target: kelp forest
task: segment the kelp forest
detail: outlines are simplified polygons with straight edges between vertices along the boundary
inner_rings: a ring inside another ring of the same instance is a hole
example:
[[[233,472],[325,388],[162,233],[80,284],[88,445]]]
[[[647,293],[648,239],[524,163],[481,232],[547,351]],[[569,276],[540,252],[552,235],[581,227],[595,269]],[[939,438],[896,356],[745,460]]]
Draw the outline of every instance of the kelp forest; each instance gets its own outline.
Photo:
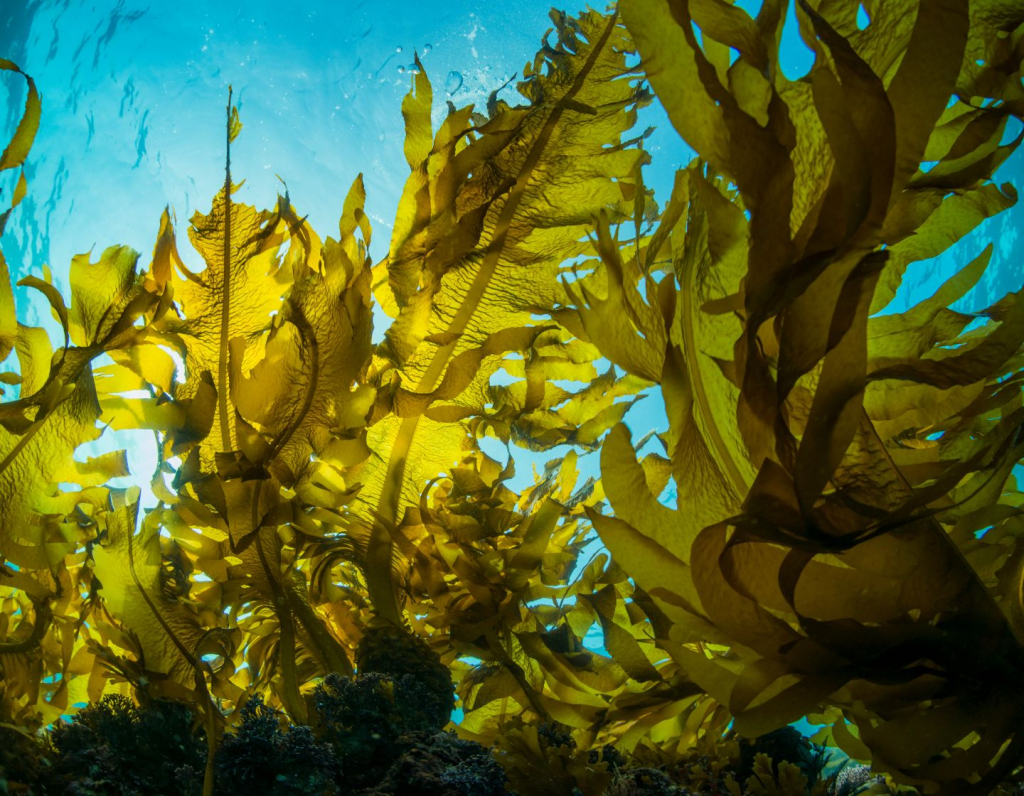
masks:
[[[518,101],[446,107],[420,64],[402,106],[407,174],[386,256],[374,263],[362,176],[338,188],[338,229],[316,232],[286,192],[261,210],[232,198],[247,168],[230,150],[248,122],[226,90],[222,151],[207,154],[224,188],[185,225],[170,211],[153,220],[152,253],[107,245],[120,231],[98,230],[99,249],[72,259],[66,292],[43,264],[0,261],[0,732],[0,792],[15,794],[329,794],[336,796],[843,796],[916,793],[955,796],[1024,794],[1024,503],[1015,468],[1024,456],[1024,291],[968,313],[950,308],[984,277],[993,246],[969,253],[965,266],[902,312],[887,310],[905,278],[1018,200],[993,174],[1023,140],[1024,3],[1019,0],[866,0],[867,26],[853,0],[764,0],[755,17],[726,0],[621,0],[617,7],[571,16],[558,12],[518,85]],[[0,160],[15,188],[3,201],[0,228],[33,189],[30,167],[36,130],[50,123],[40,88],[19,64],[0,59],[2,78],[27,90],[23,115]],[[644,181],[665,165],[648,151],[637,114],[655,102],[696,155],[659,202]],[[156,471],[131,473],[157,495],[156,507],[140,509],[139,489],[108,485],[128,473],[126,453],[81,457],[78,447],[118,430],[144,430],[160,449]],[[484,438],[549,456],[529,488],[512,490],[514,469],[483,452]],[[793,12],[815,61],[808,75],[791,82],[780,68],[781,28]],[[622,420],[635,401],[654,396],[664,404],[668,431],[648,434]],[[47,302],[63,336],[18,321],[33,291]],[[579,456],[600,457],[600,479],[581,475]],[[186,267],[184,246],[206,265]]]

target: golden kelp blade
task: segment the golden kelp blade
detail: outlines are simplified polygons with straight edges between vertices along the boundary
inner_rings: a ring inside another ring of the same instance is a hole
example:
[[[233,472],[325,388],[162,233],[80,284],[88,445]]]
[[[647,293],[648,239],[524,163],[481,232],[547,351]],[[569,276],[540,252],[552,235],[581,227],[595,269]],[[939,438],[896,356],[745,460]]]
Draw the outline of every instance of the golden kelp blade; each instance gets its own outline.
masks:
[[[77,446],[100,437],[100,430],[95,424],[100,412],[90,363],[104,353],[131,365],[134,352],[145,343],[148,327],[166,309],[160,293],[142,284],[136,267],[137,253],[126,247],[110,247],[93,264],[89,255],[73,257],[70,269],[71,308],[48,280],[27,276],[18,283],[42,291],[65,333],[65,346],[54,352],[44,329],[19,325],[15,345],[20,365],[20,399],[0,405],[0,494],[6,493],[0,512],[9,512],[0,537],[0,555],[29,569],[49,569],[85,540],[81,532],[72,531],[75,523],[66,519],[79,504],[102,508],[106,492],[95,488],[110,478],[127,474],[123,451],[78,464],[72,457]],[[54,484],[78,483],[84,491],[61,492]]]
[[[25,77],[28,90],[25,110],[12,138],[0,158],[0,172],[23,165],[34,141],[38,128],[41,111],[41,102],[33,79],[24,73],[11,61],[0,59],[0,70],[18,73]],[[6,359],[14,347],[18,328],[8,266],[1,250],[0,253],[0,362]],[[0,236],[4,232],[9,215],[25,196],[27,188],[24,171],[22,171],[9,208],[0,213]]]
[[[104,350],[136,344],[140,330],[129,331],[156,303],[150,296],[140,296],[134,285],[134,261],[129,253],[123,262],[126,289],[112,299],[91,293],[88,286],[72,284],[72,313],[49,281],[29,277],[21,281],[44,292],[65,332],[65,346],[55,354],[45,330],[18,324],[7,262],[0,252],[0,362],[16,348],[20,369],[0,376],[3,385],[18,385],[21,398],[0,405],[0,591],[6,612],[0,615],[0,678],[6,683],[0,701],[0,721],[9,726],[40,727],[75,709],[74,704],[96,698],[104,687],[93,656],[86,648],[86,640],[94,631],[82,629],[89,612],[80,584],[90,578],[78,550],[95,535],[95,518],[105,510],[107,492],[100,485],[110,478],[127,474],[125,455],[119,451],[82,462],[73,459],[78,446],[100,436],[95,423],[100,413],[89,363]],[[38,129],[42,105],[33,80],[11,62],[0,59],[0,69],[23,74],[29,87],[25,110],[12,139],[0,158],[0,171],[24,165]],[[27,194],[25,173],[20,174],[10,205],[0,216],[0,235],[12,211]],[[106,322],[94,325],[83,336],[83,305],[99,310]],[[70,346],[72,317],[76,326],[74,349]],[[78,489],[61,489],[67,484],[77,485]]]
[[[703,528],[735,513],[754,475],[745,445],[731,418],[739,392],[720,365],[731,355],[731,343],[742,328],[735,316],[702,317],[701,306],[726,299],[739,285],[746,268],[746,234],[742,212],[719,180],[708,181],[701,163],[678,173],[671,201],[653,235],[638,241],[634,257],[620,258],[608,244],[608,233],[599,229],[598,248],[607,273],[605,298],[583,286],[586,301],[579,301],[579,313],[592,342],[621,368],[638,375],[644,373],[659,383],[671,427],[662,440],[670,460],[680,511],[669,510],[647,487],[645,472],[634,459],[627,429],[618,425],[606,439],[602,451],[602,484],[615,510],[614,518],[591,512],[591,518],[614,558],[630,572],[646,571],[641,583],[661,610],[673,617],[680,640],[718,640],[691,585],[689,546]],[[661,283],[653,278],[661,270]]]
[[[93,550],[94,568],[104,602],[114,619],[128,627],[138,640],[144,655],[146,671],[152,676],[163,675],[171,681],[163,686],[169,695],[180,696],[180,689],[192,690],[199,668],[200,647],[207,630],[200,621],[200,613],[177,598],[170,600],[166,594],[159,528],[155,522],[144,522],[137,532],[138,508],[137,494],[127,496],[106,515],[105,539]]]
[[[620,6],[650,80],[677,130],[715,170],[734,182],[749,221],[733,212],[711,212],[720,202],[704,189],[707,236],[703,278],[729,287],[699,308],[683,295],[693,283],[677,265],[676,305],[685,307],[666,348],[682,358],[663,371],[662,390],[686,411],[669,415],[675,440],[699,431],[697,450],[712,454],[705,494],[690,492],[694,511],[717,499],[724,516],[696,535],[635,506],[639,492],[628,487],[627,435],[616,431],[606,444],[608,493],[619,516],[634,514],[633,522],[596,520],[614,553],[631,539],[659,545],[683,582],[677,587],[641,558],[633,562],[637,583],[674,611],[675,629],[661,642],[679,664],[737,715],[737,730],[757,735],[829,704],[841,707],[861,732],[857,743],[839,717],[833,737],[909,783],[944,783],[943,793],[985,793],[1020,762],[1022,705],[1014,685],[1022,658],[1009,573],[1013,543],[1003,552],[972,537],[985,507],[1019,501],[1009,472],[1021,455],[1019,394],[1000,385],[1017,383],[1024,338],[1024,307],[1015,293],[988,310],[989,327],[960,335],[968,320],[944,309],[979,277],[985,259],[972,263],[934,298],[899,316],[869,317],[890,302],[908,264],[937,255],[983,220],[1013,203],[1016,194],[986,182],[1019,141],[999,144],[1016,95],[999,75],[1019,72],[1019,58],[995,42],[1024,20],[1024,9],[962,1],[869,3],[870,25],[857,29],[857,2],[799,4],[800,33],[817,54],[809,76],[789,82],[778,67],[778,44],[786,4],[766,1],[756,20],[718,0],[628,0]],[[684,332],[733,317],[731,357],[712,354],[737,391],[738,412],[724,423],[694,391],[695,375],[710,360],[699,339]],[[698,640],[703,621],[730,642],[743,667],[693,653],[684,643]],[[758,473],[730,466],[722,451],[742,451]],[[948,102],[953,96],[1005,98],[1007,103]],[[667,288],[658,291],[663,317],[672,317]],[[743,501],[742,511],[728,518],[729,494]],[[688,229],[686,244],[702,244]],[[693,466],[679,484],[693,483]]]
[[[115,359],[124,358],[145,339],[148,324],[160,314],[160,296],[141,285],[136,268],[137,254],[124,247],[111,247],[93,264],[87,254],[74,258],[70,272],[72,302],[69,310],[59,292],[48,282],[31,276],[20,281],[43,292],[65,331],[65,346],[54,353],[45,330],[19,325],[16,349],[21,367],[20,381],[21,397],[0,406],[0,510],[6,517],[0,537],[0,555],[22,567],[44,570],[55,566],[87,537],[73,529],[75,524],[86,525],[81,517],[77,523],[67,518],[80,503],[99,508],[105,503],[105,490],[94,489],[110,478],[128,474],[123,451],[80,464],[72,458],[76,447],[99,437],[101,430],[95,426],[100,413],[90,362],[105,352]],[[84,491],[62,492],[54,484],[78,483]]]
[[[274,213],[262,213],[218,195],[211,214],[195,216],[189,235],[208,266],[198,274],[188,273],[178,257],[169,220],[165,217],[149,278],[171,284],[180,313],[160,325],[153,341],[178,348],[184,354],[186,381],[172,385],[167,398],[113,400],[107,412],[129,426],[140,421],[165,433],[165,454],[188,454],[176,477],[177,495],[165,495],[177,517],[164,516],[173,534],[195,557],[196,566],[223,588],[234,605],[273,612],[285,649],[276,658],[286,677],[284,703],[297,718],[304,714],[295,671],[295,643],[318,659],[321,673],[352,670],[345,652],[316,616],[307,596],[307,581],[293,561],[304,537],[294,538],[295,530],[317,537],[341,524],[337,511],[345,502],[342,471],[367,455],[363,427],[373,400],[373,389],[357,387],[368,360],[371,319],[369,297],[368,226],[361,209],[363,194],[361,178],[353,187],[341,221],[342,239],[323,242],[282,196]],[[276,667],[266,665],[266,644],[247,645],[255,681],[272,676]],[[292,540],[286,553],[279,529],[290,525]],[[260,636],[270,641],[279,638],[259,627]],[[230,304],[225,314],[224,291],[230,292]]]
[[[643,634],[647,626],[627,614],[625,597],[631,591],[622,571],[609,566],[605,555],[588,567],[585,575],[570,581],[588,531],[583,508],[599,503],[602,494],[591,483],[577,484],[576,454],[551,462],[548,476],[518,496],[504,484],[515,473],[479,452],[468,456],[408,513],[397,538],[401,554],[413,563],[413,578],[408,588],[415,628],[431,629],[432,643],[483,660],[484,664],[467,672],[458,685],[465,712],[459,733],[490,743],[501,730],[496,709],[503,704],[514,714],[528,709],[540,716],[592,734],[607,726],[606,712],[644,692],[648,682],[666,685],[644,650],[655,651]],[[602,627],[609,656],[585,649],[580,640],[595,622]]]
[[[587,251],[586,234],[592,217],[608,206],[619,219],[628,211],[621,182],[628,182],[642,153],[622,147],[621,135],[635,123],[634,105],[645,98],[632,86],[624,54],[631,47],[616,19],[589,12],[574,20],[553,14],[558,42],[539,53],[519,88],[530,104],[515,108],[495,99],[485,120],[468,108],[451,111],[435,137],[430,131],[431,88],[425,74],[416,74],[414,91],[402,105],[406,121],[406,156],[412,170],[399,207],[387,265],[388,284],[377,291],[395,319],[378,354],[379,394],[396,396],[369,431],[369,446],[384,456],[368,460],[358,475],[364,487],[354,507],[369,531],[367,582],[375,608],[394,623],[401,622],[394,585],[392,533],[407,506],[415,505],[424,483],[452,465],[472,442],[464,418],[487,415],[489,377],[501,366],[504,352],[521,352],[528,362],[540,346],[569,340],[554,322],[548,332],[533,319],[552,315],[568,298],[557,281],[564,264]],[[574,365],[562,353],[561,375],[557,361],[527,376],[526,413],[548,400],[543,378],[573,378]],[[500,422],[514,427],[518,411],[506,401]]]
[[[0,71],[8,71],[20,74],[25,78],[28,90],[25,110],[12,138],[0,157],[0,172],[23,165],[37,134],[41,110],[41,102],[33,79],[24,73],[11,61],[0,59]],[[17,333],[17,322],[8,266],[0,250],[0,362],[5,360],[14,346]],[[9,207],[0,213],[0,236],[4,232],[8,218],[27,193],[27,184],[23,169]]]
[[[79,504],[102,506],[105,501],[105,490],[96,488],[109,478],[128,474],[123,452],[82,463],[74,461],[73,455],[78,446],[100,437],[96,422],[100,414],[90,373],[86,372],[72,390],[71,395],[19,436],[0,428],[0,556],[21,568],[46,570],[58,566],[67,555],[76,550],[87,533],[71,516]],[[79,483],[83,491],[63,492],[54,487],[59,483]],[[39,346],[45,345],[45,331],[29,337]],[[31,389],[37,385],[23,380],[22,387]]]

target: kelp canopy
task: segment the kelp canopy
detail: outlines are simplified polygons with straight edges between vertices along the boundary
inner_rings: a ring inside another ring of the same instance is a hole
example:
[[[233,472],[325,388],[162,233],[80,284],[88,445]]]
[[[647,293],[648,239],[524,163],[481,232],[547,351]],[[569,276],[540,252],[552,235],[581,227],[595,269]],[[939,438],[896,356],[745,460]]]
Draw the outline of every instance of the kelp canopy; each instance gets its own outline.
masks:
[[[421,68],[403,105],[409,173],[386,258],[373,264],[361,178],[347,192],[336,238],[321,238],[284,196],[267,212],[234,201],[231,165],[208,214],[194,214],[187,236],[207,267],[193,273],[180,260],[173,216],[165,212],[149,262],[123,246],[73,259],[69,306],[46,272],[17,283],[43,293],[65,333],[56,348],[43,330],[18,323],[7,266],[0,255],[0,358],[15,353],[19,368],[0,375],[11,398],[0,405],[0,723],[33,731],[110,692],[185,700],[204,715],[210,744],[254,694],[305,722],[310,690],[330,672],[354,673],[356,645],[371,631],[406,629],[427,642],[458,679],[463,737],[493,741],[510,715],[567,726],[583,749],[607,744],[669,756],[712,747],[728,726],[754,737],[806,716],[823,727],[817,737],[905,783],[943,794],[986,794],[1024,763],[1024,549],[1015,466],[1024,454],[1024,293],[1013,292],[974,314],[950,309],[983,277],[991,246],[905,313],[886,312],[908,268],[939,255],[1017,197],[991,177],[1022,140],[1005,135],[1023,114],[1024,4],[1010,0],[879,0],[863,4],[871,23],[859,27],[857,1],[800,2],[795,14],[815,65],[794,82],[778,66],[786,2],[766,0],[755,18],[725,0],[622,0],[617,10],[560,15],[518,88],[523,102],[449,109],[435,131],[431,83]],[[651,161],[635,128],[638,110],[656,98],[699,159],[678,173],[669,203],[660,209],[642,178]],[[150,430],[159,442],[155,507],[140,513],[138,491],[103,486],[127,471],[124,455],[73,458],[102,428]],[[481,452],[484,436],[539,451],[569,448],[521,495],[505,486],[514,471]],[[661,391],[670,424],[646,457],[621,419],[644,391]],[[28,103],[0,169],[23,168],[40,118],[40,97],[28,77]],[[577,452],[600,449],[601,480],[578,483]],[[392,318],[380,344],[371,343],[374,305]],[[610,553],[578,560],[595,531]],[[227,148],[242,127],[228,100]],[[597,624],[607,655],[580,641]],[[23,174],[0,225],[29,190]],[[660,500],[671,482],[677,505]]]

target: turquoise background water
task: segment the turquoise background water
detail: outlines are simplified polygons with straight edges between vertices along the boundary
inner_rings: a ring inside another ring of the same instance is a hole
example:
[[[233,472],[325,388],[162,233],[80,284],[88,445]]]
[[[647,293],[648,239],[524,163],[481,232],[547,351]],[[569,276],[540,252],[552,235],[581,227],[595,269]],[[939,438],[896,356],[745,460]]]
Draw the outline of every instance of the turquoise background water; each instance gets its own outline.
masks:
[[[245,3],[135,0],[3,0],[0,4],[0,56],[14,61],[35,78],[43,99],[42,127],[26,169],[30,193],[12,218],[1,243],[15,279],[50,265],[59,286],[65,284],[72,255],[124,243],[149,256],[164,206],[176,214],[185,263],[201,269],[185,241],[184,228],[195,209],[206,210],[223,180],[223,117],[228,85],[232,83],[245,127],[233,150],[233,176],[246,181],[239,200],[270,208],[285,180],[295,207],[324,235],[335,229],[344,196],[358,172],[364,175],[375,259],[385,254],[397,202],[406,174],[400,101],[409,88],[414,53],[418,53],[434,85],[436,117],[444,113],[444,101],[483,104],[492,90],[515,100],[514,78],[532,57],[549,25],[550,0],[523,0],[503,5],[459,0],[399,0],[283,3],[260,0]],[[1018,233],[1023,214],[1016,208],[989,222],[947,256],[913,267],[892,310],[926,294],[993,238],[998,246],[990,273],[960,308],[978,308],[1018,285],[1023,244]],[[658,128],[646,144],[654,161],[645,178],[664,199],[674,172],[693,156],[655,105],[639,123]],[[25,88],[20,77],[7,73],[0,85],[0,126],[9,134],[20,116]],[[806,72],[813,58],[796,34],[792,16],[784,35],[784,70],[793,79]],[[651,395],[627,416],[635,437],[666,425],[659,401]],[[19,308],[28,322],[54,326],[48,308],[30,291],[18,289]],[[531,466],[544,458],[516,452],[519,486],[532,481]],[[130,445],[140,472],[149,472],[152,452],[142,437]],[[1004,165],[999,177],[1019,183],[1022,162],[1019,154]],[[502,446],[487,443],[488,453],[504,458]],[[739,4],[755,13],[759,0],[740,0]],[[597,456],[588,456],[582,466],[594,473]],[[0,184],[10,196],[13,175]],[[117,447],[113,437],[96,447]]]
[[[131,245],[148,259],[165,205],[176,214],[182,255],[193,270],[202,267],[186,243],[184,228],[195,209],[206,210],[223,181],[223,119],[228,85],[232,83],[245,127],[232,152],[234,178],[246,181],[239,200],[270,208],[285,179],[294,205],[324,236],[335,230],[345,194],[358,173],[365,175],[375,260],[385,253],[397,201],[406,176],[400,103],[409,86],[414,53],[418,53],[434,87],[437,118],[444,113],[444,101],[483,104],[492,90],[513,101],[515,79],[549,27],[549,0],[521,0],[501,4],[452,0],[274,3],[263,0],[245,3],[141,0],[0,0],[0,56],[14,61],[35,78],[43,99],[42,127],[26,168],[30,192],[9,223],[1,243],[15,280],[49,265],[64,291],[71,256],[117,244]],[[957,307],[966,310],[987,306],[1005,291],[1020,288],[1024,247],[1019,234],[1023,211],[1016,208],[988,222],[943,258],[913,266],[891,311],[925,296],[992,239],[997,248],[989,274]],[[646,178],[664,200],[674,172],[693,156],[656,105],[646,111],[639,124],[658,127],[646,145],[654,160]],[[82,455],[126,446],[143,490],[156,453],[148,435],[108,434]],[[19,76],[6,74],[0,83],[0,131],[6,140],[21,114],[25,87]],[[651,395],[626,416],[635,438],[666,425],[660,401]],[[792,80],[805,73],[812,60],[791,23],[786,29],[784,70]],[[47,308],[24,289],[17,290],[22,321],[57,329]],[[518,487],[532,482],[531,468],[547,458],[516,451]],[[1018,154],[1003,166],[999,179],[1020,184],[1022,156]],[[495,441],[486,441],[485,450],[503,460],[509,453]],[[583,474],[596,475],[596,454],[582,459]],[[0,183],[7,197],[14,185],[9,173]],[[738,4],[756,12],[758,0],[741,0]]]

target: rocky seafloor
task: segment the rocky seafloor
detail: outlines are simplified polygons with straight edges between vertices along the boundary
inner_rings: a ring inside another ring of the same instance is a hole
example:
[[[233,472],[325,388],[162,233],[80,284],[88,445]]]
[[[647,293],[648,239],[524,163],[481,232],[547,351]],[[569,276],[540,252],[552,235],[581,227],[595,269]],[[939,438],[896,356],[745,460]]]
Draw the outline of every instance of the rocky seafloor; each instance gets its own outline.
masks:
[[[829,752],[788,727],[752,741],[726,738],[719,746],[721,756],[693,755],[668,764],[652,765],[641,756],[627,757],[613,747],[579,750],[569,734],[552,725],[533,726],[513,721],[491,749],[436,726],[446,701],[410,674],[395,676],[372,672],[350,678],[330,674],[309,696],[310,724],[297,726],[256,697],[241,709],[241,723],[221,738],[215,756],[215,793],[225,796],[320,794],[327,796],[771,796],[853,796],[857,794],[898,792],[858,763],[831,764]],[[162,700],[137,705],[124,696],[109,695],[38,738],[8,729],[0,730],[0,792],[42,796],[131,796],[147,794],[198,796],[202,793],[208,748],[201,721],[183,704]]]

